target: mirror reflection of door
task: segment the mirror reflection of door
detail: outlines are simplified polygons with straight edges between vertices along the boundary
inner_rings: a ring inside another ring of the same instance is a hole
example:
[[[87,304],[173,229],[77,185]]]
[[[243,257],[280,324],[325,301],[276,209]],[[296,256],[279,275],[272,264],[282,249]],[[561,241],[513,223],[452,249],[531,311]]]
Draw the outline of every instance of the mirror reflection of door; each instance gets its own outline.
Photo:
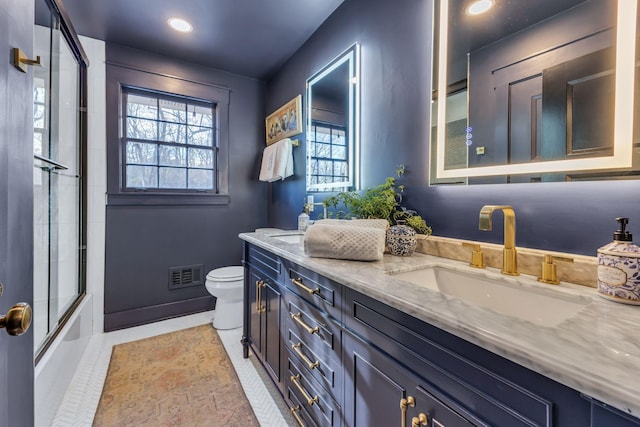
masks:
[[[619,140],[617,111],[616,64],[617,32],[625,26],[617,22],[617,3],[605,0],[543,0],[515,5],[512,1],[496,2],[484,15],[472,16],[465,11],[469,0],[443,0],[434,4],[437,17],[442,9],[448,17],[445,27],[447,43],[441,66],[438,50],[434,63],[434,104],[438,105],[439,74],[446,78],[447,87],[445,114],[432,113],[432,141],[444,148],[439,152],[438,147],[432,148],[432,162],[439,158],[448,174],[432,173],[432,184],[454,183],[535,182],[609,177],[613,179],[638,175],[640,159],[630,168],[620,158],[630,159],[626,143],[624,152],[613,152],[614,142]],[[454,102],[462,87],[466,94],[466,102]],[[600,166],[602,162],[614,158],[617,162],[611,162],[608,170]],[[561,169],[551,167],[552,162],[564,162]],[[634,52],[628,48],[621,54],[632,57]],[[444,124],[444,132],[439,133],[437,123]],[[525,164],[528,170],[537,173],[521,173]],[[434,36],[437,44],[441,35],[439,31]],[[487,173],[494,168],[502,175],[495,174]],[[453,179],[454,173],[461,175],[462,179]],[[622,7],[629,7],[631,3],[621,2]],[[459,109],[467,114],[460,118]],[[448,3],[448,9],[439,6]]]

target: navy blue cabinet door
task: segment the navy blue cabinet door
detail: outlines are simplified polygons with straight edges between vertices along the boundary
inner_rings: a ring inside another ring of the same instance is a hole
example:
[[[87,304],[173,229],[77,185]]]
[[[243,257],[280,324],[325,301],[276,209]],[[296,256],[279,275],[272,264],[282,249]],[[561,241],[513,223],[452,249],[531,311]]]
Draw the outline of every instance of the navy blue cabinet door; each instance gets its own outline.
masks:
[[[347,333],[343,333],[345,380],[345,399],[343,407],[345,414],[346,425],[354,427],[363,426],[406,426],[419,425],[446,427],[471,427],[476,425],[464,418],[423,387],[419,379],[409,373],[406,369],[371,346]]]
[[[282,341],[280,327],[280,316],[282,301],[282,295],[278,286],[258,269],[250,267],[248,271],[248,285],[246,289],[248,294],[244,303],[248,305],[249,319],[247,334],[248,342],[265,367],[268,373],[277,384],[281,384],[282,358]]]

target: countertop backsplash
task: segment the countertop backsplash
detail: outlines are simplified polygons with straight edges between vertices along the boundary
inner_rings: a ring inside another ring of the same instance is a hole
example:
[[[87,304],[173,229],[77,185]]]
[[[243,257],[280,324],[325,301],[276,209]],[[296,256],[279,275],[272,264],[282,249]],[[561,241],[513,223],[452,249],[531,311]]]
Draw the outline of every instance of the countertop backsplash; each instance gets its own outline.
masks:
[[[545,255],[573,259],[573,262],[556,261],[558,280],[595,288],[597,284],[597,258],[588,256],[542,250],[523,248],[517,246],[518,256],[518,272],[538,277],[541,273],[541,264]],[[418,235],[418,240],[416,252],[466,262],[471,262],[471,249],[462,245],[462,242],[470,242],[479,244],[484,254],[484,261],[487,266],[501,269],[502,263],[502,254],[503,246],[499,244],[472,241],[434,236],[428,236]]]

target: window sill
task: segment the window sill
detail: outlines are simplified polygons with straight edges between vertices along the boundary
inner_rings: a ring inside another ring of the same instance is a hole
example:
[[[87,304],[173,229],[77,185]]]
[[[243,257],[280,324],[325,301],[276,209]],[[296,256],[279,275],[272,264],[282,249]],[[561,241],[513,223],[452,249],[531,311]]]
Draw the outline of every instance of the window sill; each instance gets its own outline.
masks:
[[[219,194],[200,194],[196,193],[192,194],[178,193],[173,194],[169,193],[107,193],[107,198],[106,202],[107,206],[168,206],[191,205],[227,205],[231,202],[229,195]]]

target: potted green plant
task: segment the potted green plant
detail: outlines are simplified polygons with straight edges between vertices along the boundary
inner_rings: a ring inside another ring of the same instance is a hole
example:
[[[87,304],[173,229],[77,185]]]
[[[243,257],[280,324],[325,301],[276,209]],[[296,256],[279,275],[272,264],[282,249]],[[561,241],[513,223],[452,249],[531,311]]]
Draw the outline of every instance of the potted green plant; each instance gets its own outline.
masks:
[[[400,165],[396,170],[396,177],[387,177],[383,183],[359,193],[355,191],[347,191],[338,193],[325,199],[323,203],[328,209],[333,209],[336,218],[348,218],[352,217],[368,219],[386,219],[392,225],[404,224],[414,229],[418,234],[431,235],[432,231],[423,218],[415,211],[402,206],[403,194],[405,186],[397,184],[397,178],[401,178],[405,173],[406,169],[404,165]]]

